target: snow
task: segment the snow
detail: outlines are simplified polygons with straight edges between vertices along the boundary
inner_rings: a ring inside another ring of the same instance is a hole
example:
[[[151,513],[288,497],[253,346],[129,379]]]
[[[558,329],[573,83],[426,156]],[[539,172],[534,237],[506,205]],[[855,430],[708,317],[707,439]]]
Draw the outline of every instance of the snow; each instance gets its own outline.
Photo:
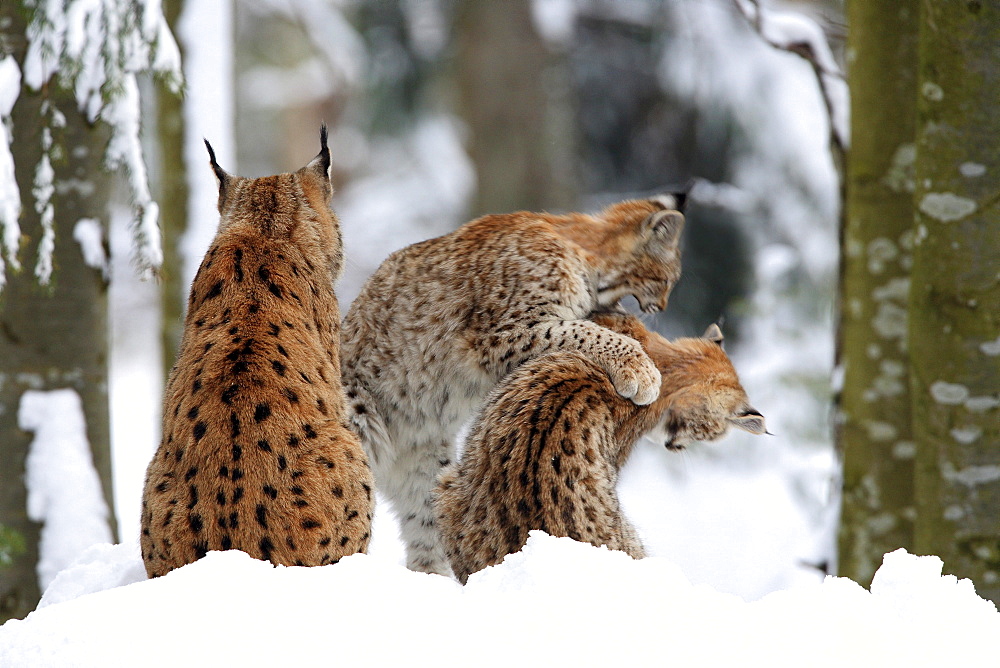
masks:
[[[94,468],[86,435],[86,425],[79,396],[71,388],[51,391],[28,390],[21,397],[18,418],[19,428],[35,433],[26,461],[27,513],[33,521],[42,523],[37,570],[40,589],[44,590],[62,570],[93,544],[109,542],[112,538],[107,520],[109,512],[101,490],[100,480]]]
[[[146,580],[147,576],[136,545],[124,544],[95,543],[82,552],[68,567],[60,571],[45,590],[37,608],[40,609],[85,595]]]
[[[131,224],[135,264],[145,278],[149,278],[161,266],[163,259],[160,230],[158,223],[159,207],[152,199],[140,139],[140,124],[141,112],[138,85],[134,76],[128,76],[121,83],[121,93],[104,106],[100,114],[101,119],[111,127],[112,133],[105,155],[107,166],[111,169],[125,168],[135,218]]]
[[[143,281],[129,265],[131,238],[127,228],[132,213],[122,205],[112,206],[109,230],[113,279],[108,289],[111,348],[109,359],[109,390],[113,476],[113,489],[119,536],[126,540],[139,536],[141,497],[146,468],[160,439],[160,415],[164,378],[159,340],[161,333],[160,286],[151,281]]]
[[[42,132],[42,144],[43,154],[36,167],[34,177],[32,192],[35,199],[35,208],[40,217],[40,224],[43,232],[38,249],[38,258],[35,269],[35,273],[41,285],[47,285],[51,279],[52,269],[52,256],[54,249],[55,238],[54,229],[54,208],[51,202],[51,198],[55,191],[54,182],[54,171],[51,163],[52,139],[50,127],[43,127]]]
[[[218,218],[217,208],[218,192],[217,180],[210,169],[203,139],[211,141],[219,163],[225,170],[234,171],[236,166],[236,143],[234,129],[233,3],[185,2],[178,23],[178,37],[185,49],[184,75],[187,85],[184,109],[185,134],[184,155],[189,193],[188,208],[188,226],[180,242],[183,265],[183,285],[189,286],[217,230]]]
[[[471,577],[464,588],[446,577],[416,573],[369,555],[354,555],[326,568],[274,567],[237,551],[217,552],[156,580],[145,580],[135,546],[95,546],[46,591],[46,604],[23,620],[13,620],[0,627],[0,665],[11,668],[46,666],[167,666],[194,661],[199,665],[424,665],[447,666],[577,665],[891,666],[979,665],[994,654],[1000,619],[994,604],[977,597],[971,582],[943,574],[937,557],[916,557],[901,550],[887,555],[869,591],[847,579],[831,577],[820,583],[749,602],[691,582],[674,563],[658,557],[635,561],[624,554],[534,532],[522,551]]]
[[[561,47],[565,47],[571,42],[574,32],[577,10],[575,0],[532,0],[531,5],[532,21],[536,32],[548,42]]]
[[[350,303],[359,293],[364,282],[390,253],[405,246],[452,231],[461,224],[475,185],[474,168],[463,148],[460,122],[448,115],[440,114],[424,118],[400,138],[381,138],[373,142],[367,170],[334,196],[334,207],[341,221],[345,252],[345,273],[337,287],[342,313],[346,313]],[[335,154],[338,147],[330,146]]]
[[[640,442],[621,471],[618,493],[626,515],[637,529],[649,556],[666,558],[678,565],[692,582],[755,601],[773,591],[817,584],[824,576],[825,546],[823,536],[825,524],[816,525],[810,515],[820,510],[806,507],[794,485],[797,476],[809,473],[793,469],[797,466],[822,471],[832,466],[829,452],[816,453],[811,460],[790,458],[781,466],[738,468],[740,450],[747,444],[733,434],[717,443],[699,445],[679,453],[667,451],[662,445],[646,440]],[[809,489],[809,498],[828,499],[828,489]]]
[[[721,115],[734,136],[729,149],[735,157],[724,184],[696,178],[690,197],[700,205],[725,207],[740,220],[753,251],[755,288],[743,307],[742,339],[730,352],[752,403],[766,416],[773,437],[761,438],[734,434],[701,455],[688,454],[692,490],[703,480],[715,479],[716,504],[702,492],[684,500],[685,512],[731,506],[732,518],[720,513],[710,517],[715,526],[725,526],[734,532],[709,547],[697,542],[706,569],[723,575],[712,584],[751,599],[764,591],[793,587],[810,576],[808,564],[835,569],[839,466],[831,445],[831,408],[834,350],[833,293],[838,267],[839,178],[829,151],[830,121],[813,66],[800,56],[774,48],[732,4],[679,0],[666,5],[674,31],[665,40],[658,73],[661,88],[697,105],[703,116]],[[738,544],[756,559],[745,582],[724,575],[743,566],[728,544]],[[693,554],[683,562],[690,575],[697,559]],[[677,545],[687,534],[669,533]],[[769,542],[777,546],[772,556],[762,544]],[[624,474],[621,495],[628,494]],[[789,23],[786,37],[795,36]]]
[[[413,45],[415,54],[426,60],[432,59],[440,54],[447,44],[449,26],[448,19],[442,11],[441,3],[437,0],[405,0],[402,4],[402,9],[406,16],[407,30]]]
[[[21,83],[21,72],[13,56],[8,56],[0,60],[0,292],[6,283],[6,267],[8,263],[15,270],[20,270],[20,265],[17,256],[20,240],[19,218],[21,210],[21,203],[19,190],[15,177],[13,156],[10,147],[12,136],[10,129],[10,117],[13,106],[19,95]]]
[[[82,218],[74,225],[73,237],[79,245],[86,265],[101,271],[105,280],[109,280],[110,270],[109,261],[105,250],[103,229],[98,219],[88,218]]]

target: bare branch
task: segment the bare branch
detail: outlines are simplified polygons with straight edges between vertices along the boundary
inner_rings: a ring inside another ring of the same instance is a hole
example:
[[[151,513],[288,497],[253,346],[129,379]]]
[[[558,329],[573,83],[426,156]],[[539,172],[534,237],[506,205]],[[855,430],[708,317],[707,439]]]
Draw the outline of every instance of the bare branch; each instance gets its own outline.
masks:
[[[733,0],[734,6],[759,36],[770,46],[799,56],[809,63],[814,72],[829,121],[831,149],[835,152],[838,169],[842,167],[848,144],[846,121],[846,96],[838,96],[831,88],[844,84],[844,75],[834,58],[821,29],[809,18],[796,14],[771,12],[762,7],[759,0]]]

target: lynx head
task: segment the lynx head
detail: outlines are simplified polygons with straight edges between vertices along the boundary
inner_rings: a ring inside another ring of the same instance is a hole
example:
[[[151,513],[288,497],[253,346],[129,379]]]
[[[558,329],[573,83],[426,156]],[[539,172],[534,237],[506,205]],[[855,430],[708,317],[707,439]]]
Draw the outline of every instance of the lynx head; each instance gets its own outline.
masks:
[[[644,409],[656,425],[645,434],[649,439],[661,442],[669,449],[680,449],[691,442],[716,440],[726,434],[731,426],[756,434],[767,434],[764,417],[751,405],[732,364],[722,347],[723,335],[718,325],[711,325],[701,338],[682,338],[672,342],[649,330],[635,317],[625,314],[600,314],[593,317],[595,322],[639,341],[662,374],[660,397]]]
[[[647,350],[660,369],[664,377],[661,396],[653,406],[664,411],[656,428],[646,435],[651,439],[663,442],[668,449],[680,449],[694,441],[709,441],[722,438],[732,426],[757,435],[767,433],[764,418],[751,404],[732,364],[722,347],[723,336],[719,327],[713,323],[702,337],[679,339],[671,343],[654,333]],[[664,356],[658,352],[664,343],[675,349],[671,354],[673,361],[664,365]]]
[[[327,127],[322,125],[320,135],[321,150],[314,159],[296,172],[256,178],[247,178],[230,174],[220,167],[209,141],[205,141],[211,165],[219,184],[218,209],[221,217],[219,232],[242,226],[270,238],[287,239],[304,244],[316,244],[327,251],[340,248],[340,229],[335,215],[329,206],[333,191],[330,177],[331,157],[327,142]]]
[[[602,242],[602,252],[609,260],[602,269],[598,286],[598,301],[601,306],[611,306],[625,296],[632,295],[645,313],[666,309],[669,295],[680,276],[681,266],[679,243],[685,220],[682,212],[685,200],[684,194],[658,196],[645,200],[630,200],[613,205],[604,210],[599,217],[608,223],[609,233]]]

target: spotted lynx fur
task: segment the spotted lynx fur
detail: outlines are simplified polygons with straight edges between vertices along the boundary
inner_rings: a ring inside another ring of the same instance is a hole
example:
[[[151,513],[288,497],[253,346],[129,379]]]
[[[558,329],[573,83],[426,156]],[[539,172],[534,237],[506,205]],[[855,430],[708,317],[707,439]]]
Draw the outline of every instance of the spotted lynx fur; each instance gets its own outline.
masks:
[[[636,531],[621,512],[615,489],[619,470],[642,435],[663,441],[668,449],[678,449],[692,441],[716,440],[732,425],[758,435],[765,432],[764,419],[751,405],[721,344],[721,332],[714,324],[704,338],[669,341],[647,330],[632,316],[600,315],[594,321],[639,340],[663,374],[659,398],[648,406],[639,406],[618,396],[602,368],[576,351],[552,352],[525,363],[502,381],[490,395],[471,430],[461,462],[445,468],[436,491],[439,527],[453,572],[463,584],[471,573],[496,563],[523,546],[531,529],[624,551],[636,559],[645,555]]]
[[[392,254],[367,282],[345,318],[342,341],[343,375],[350,419],[365,446],[379,486],[400,519],[410,569],[448,574],[446,558],[436,530],[432,494],[440,468],[452,460],[456,433],[470,417],[495,383],[522,362],[550,350],[576,350],[606,372],[618,393],[640,405],[652,402],[660,389],[660,374],[636,341],[585,319],[595,309],[615,304],[625,295],[633,295],[645,311],[662,310],[680,273],[679,240],[684,221],[678,195],[618,203],[593,216],[575,213],[560,216],[525,212],[485,216],[446,236],[419,243]]]
[[[211,163],[219,181],[220,226],[192,284],[178,360],[170,375],[164,399],[163,440],[148,468],[143,496],[141,546],[148,575],[157,576],[204,556],[208,550],[238,549],[275,564],[319,566],[367,548],[370,532],[373,480],[361,444],[347,426],[338,355],[340,320],[333,284],[341,272],[343,259],[339,223],[329,204],[332,191],[329,176],[330,156],[323,127],[319,156],[295,173],[252,179],[229,175],[218,166],[210,146]]]

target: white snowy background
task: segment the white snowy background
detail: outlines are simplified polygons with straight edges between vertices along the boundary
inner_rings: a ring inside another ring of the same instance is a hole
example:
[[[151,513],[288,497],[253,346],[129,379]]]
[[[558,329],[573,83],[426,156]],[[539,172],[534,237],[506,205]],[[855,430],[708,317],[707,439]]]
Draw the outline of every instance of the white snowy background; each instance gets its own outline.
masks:
[[[909,666],[980,665],[994,657],[1000,619],[994,605],[976,596],[971,582],[943,574],[941,560],[897,552],[888,556],[870,590],[822,571],[835,565],[838,469],[830,440],[829,401],[833,354],[832,295],[836,269],[837,181],[828,150],[829,124],[810,66],[767,45],[726,2],[679,0],[658,7],[687,29],[665,49],[659,74],[663,88],[738,113],[753,144],[727,184],[698,184],[692,198],[741,212],[751,229],[756,278],[744,340],[732,355],[753,403],[767,416],[773,437],[729,436],[724,441],[675,454],[643,441],[623,471],[619,492],[652,557],[636,562],[622,554],[536,533],[522,552],[471,578],[465,588],[444,577],[406,572],[393,516],[380,504],[370,551],[325,568],[276,568],[237,552],[220,553],[148,582],[138,554],[138,513],[143,471],[158,441],[160,389],[156,287],[138,280],[128,265],[135,232],[135,209],[120,206],[112,215],[112,403],[115,492],[121,542],[111,546],[97,523],[105,512],[85,463],[57,469],[53,459],[86,457],[71,393],[24,396],[20,408],[23,427],[35,433],[32,512],[46,518],[44,555],[38,574],[47,591],[36,613],[0,626],[0,666],[263,665],[358,663],[365,665],[632,665]],[[352,176],[333,201],[343,224],[348,269],[338,289],[344,311],[366,278],[393,249],[455,229],[472,198],[476,174],[463,148],[461,122],[435,110],[400,137],[372,139],[345,125],[331,134],[333,153]],[[189,280],[215,230],[215,182],[207,168],[201,137],[210,138],[223,166],[236,171],[235,105],[273,103],[274,72],[249,72],[236,91],[232,79],[232,16],[230,3],[187,2],[176,39],[185,47],[191,231],[183,243]],[[328,86],[352,86],[364,68],[363,53],[336,3],[270,0],[254,7],[296,18],[306,28],[332,21],[342,38],[326,46],[298,75],[315,84],[314,71],[335,72]],[[571,39],[578,3],[569,0],[534,0],[538,33],[555,42]],[[819,35],[811,22],[774,14],[767,38],[781,42],[782,30]],[[8,115],[16,74],[5,60],[0,63],[0,116]],[[0,222],[13,205],[4,193],[10,168],[0,141]],[[649,3],[614,4],[630,20],[648,20]],[[52,515],[69,498],[76,499],[70,522]],[[286,79],[279,95],[294,105],[297,88]],[[796,288],[803,275],[819,293]],[[133,181],[140,204],[146,191]]]

